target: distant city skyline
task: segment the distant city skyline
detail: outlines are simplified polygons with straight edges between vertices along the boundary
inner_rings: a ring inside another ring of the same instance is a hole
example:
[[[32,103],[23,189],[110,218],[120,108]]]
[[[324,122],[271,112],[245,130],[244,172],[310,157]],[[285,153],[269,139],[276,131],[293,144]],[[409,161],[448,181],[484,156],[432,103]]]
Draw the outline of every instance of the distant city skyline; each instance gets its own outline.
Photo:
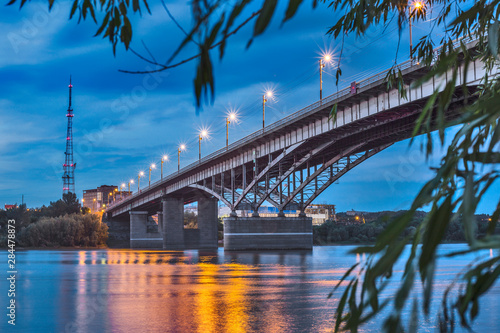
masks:
[[[188,148],[181,155],[181,168],[198,159],[198,133],[201,128],[209,128],[209,140],[202,141],[202,157],[226,145],[225,119],[228,109],[238,110],[240,121],[229,126],[229,143],[240,139],[262,127],[262,94],[268,88],[274,88],[274,99],[266,103],[266,126],[318,100],[319,90],[318,60],[322,51],[331,50],[336,58],[340,53],[340,43],[324,35],[333,21],[330,11],[321,3],[315,11],[307,5],[302,6],[297,17],[279,27],[285,9],[281,4],[270,28],[245,51],[245,46],[250,36],[251,27],[247,27],[230,39],[225,56],[221,62],[215,61],[216,98],[213,105],[204,105],[202,112],[196,110],[192,84],[196,64],[191,62],[166,72],[150,75],[136,75],[121,73],[118,69],[147,70],[149,65],[119,46],[115,58],[108,40],[92,37],[98,28],[91,22],[68,21],[70,3],[55,3],[52,13],[48,13],[46,1],[27,3],[21,11],[15,6],[5,7],[0,14],[0,28],[5,32],[0,38],[0,89],[4,92],[0,98],[0,146],[1,162],[0,203],[9,204],[20,203],[23,194],[28,207],[38,207],[61,198],[68,101],[68,79],[72,74],[73,90],[75,161],[78,165],[75,173],[76,193],[81,200],[83,191],[105,184],[119,185],[137,177],[139,171],[147,172],[151,162],[159,165],[161,157],[168,153],[171,159],[164,166],[164,175],[177,171],[177,146],[184,142]],[[420,150],[421,137],[410,148],[408,140],[397,143],[350,171],[321,195],[316,202],[336,204],[338,211],[356,210],[371,211],[406,209],[421,187],[434,174],[428,167],[437,165],[443,151],[437,151],[427,162]],[[393,63],[396,52],[398,33],[396,23],[387,27],[373,27],[364,38],[347,37],[341,65],[344,74],[338,88],[343,88],[388,68]],[[142,18],[132,17],[136,27],[132,47],[143,53],[142,40],[155,55],[168,58],[183,37],[159,3],[152,6],[152,15],[144,14]],[[190,7],[183,1],[167,2],[171,12],[185,29],[191,25]],[[323,76],[323,97],[337,91],[333,68],[327,67]],[[497,185],[479,208],[478,213],[491,213],[496,203],[494,196],[500,189]],[[399,63],[408,59],[408,36],[403,33],[398,57]],[[414,41],[426,32],[425,23],[419,23],[414,31]],[[159,167],[152,172],[152,182],[160,179],[160,172]],[[186,58],[196,51],[192,48],[182,53],[178,59]],[[457,130],[451,129],[447,131],[448,138]]]

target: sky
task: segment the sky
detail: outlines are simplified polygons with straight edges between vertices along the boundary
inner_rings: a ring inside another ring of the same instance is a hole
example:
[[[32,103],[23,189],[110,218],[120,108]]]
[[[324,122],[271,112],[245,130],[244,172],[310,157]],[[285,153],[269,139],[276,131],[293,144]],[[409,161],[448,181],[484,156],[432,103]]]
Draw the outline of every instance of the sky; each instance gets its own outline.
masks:
[[[0,174],[0,204],[19,204],[23,195],[28,207],[39,207],[61,198],[68,104],[68,82],[71,74],[73,86],[75,177],[77,197],[82,198],[82,190],[95,188],[103,184],[116,185],[135,179],[140,171],[147,172],[151,162],[159,165],[160,157],[167,153],[173,161],[164,165],[164,175],[177,170],[176,149],[180,143],[186,143],[188,150],[182,153],[181,166],[194,162],[198,157],[197,136],[200,128],[209,128],[210,140],[202,141],[202,154],[206,155],[226,145],[224,118],[228,109],[237,109],[240,121],[230,127],[230,143],[259,129],[261,125],[262,93],[269,88],[274,88],[275,98],[266,105],[266,125],[274,122],[316,101],[319,96],[318,60],[322,52],[332,51],[337,57],[340,53],[340,42],[325,34],[339,15],[321,3],[315,10],[304,2],[295,18],[281,25],[287,4],[279,4],[269,29],[246,49],[253,27],[245,27],[229,40],[224,58],[220,62],[214,52],[216,94],[214,102],[197,111],[192,85],[196,63],[192,62],[155,75],[138,75],[122,73],[118,70],[150,70],[151,66],[119,45],[115,57],[108,41],[94,35],[98,26],[91,21],[68,20],[71,1],[56,1],[50,13],[46,1],[33,0],[20,11],[17,5],[4,7],[0,14]],[[372,211],[407,209],[420,188],[434,174],[429,168],[438,164],[443,150],[437,152],[427,161],[421,152],[418,138],[411,147],[408,140],[397,143],[353,169],[319,196],[316,203],[337,204],[337,211],[355,210]],[[346,37],[340,65],[343,72],[339,85],[335,85],[334,66],[327,67],[323,79],[323,96],[327,96],[349,85],[389,68],[394,61],[402,62],[408,59],[409,51],[408,29],[402,33],[398,52],[398,34],[395,23],[371,28],[363,38]],[[158,61],[167,61],[184,37],[158,1],[150,1],[152,14],[131,15],[134,32],[131,48],[146,55],[145,44]],[[182,27],[188,31],[192,23],[190,8],[185,1],[167,1],[166,5]],[[479,207],[479,212],[492,213],[500,188],[498,184]],[[427,31],[426,21],[415,25],[413,32],[415,41]],[[175,59],[181,60],[194,54],[196,48],[188,47]],[[160,179],[159,169],[152,172],[152,182]],[[448,138],[454,133],[452,129],[447,132]]]

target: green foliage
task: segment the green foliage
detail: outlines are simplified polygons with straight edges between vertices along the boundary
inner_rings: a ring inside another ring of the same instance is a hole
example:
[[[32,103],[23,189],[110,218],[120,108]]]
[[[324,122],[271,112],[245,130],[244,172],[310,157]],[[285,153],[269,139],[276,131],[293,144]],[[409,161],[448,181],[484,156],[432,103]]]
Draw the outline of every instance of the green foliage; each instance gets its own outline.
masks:
[[[198,228],[198,222],[197,215],[196,213],[187,211],[188,212],[184,212],[184,227],[188,229],[194,229]]]
[[[18,245],[24,247],[56,247],[60,246],[71,247],[80,246],[87,247],[104,246],[108,237],[108,226],[100,221],[100,217],[96,215],[92,214],[83,215],[79,214],[72,214],[56,217],[44,217],[37,222],[29,224],[27,227],[21,229],[16,238]]]
[[[55,217],[67,214],[73,214],[78,213],[82,210],[75,194],[70,193],[64,195],[62,200],[51,202],[49,206],[43,206],[40,208],[35,208],[27,209],[26,204],[20,206],[16,208],[7,210],[0,210],[0,227],[2,228],[0,234],[5,233],[7,222],[10,218],[16,220],[16,225],[19,227],[27,227],[28,225],[37,221],[43,217]]]
[[[78,199],[74,193],[64,194],[62,200],[51,202],[48,207],[26,209],[26,205],[19,206],[18,208],[6,210],[0,210],[0,246],[6,246],[7,242],[7,221],[10,219],[15,219],[17,231],[16,240],[20,246],[35,247],[58,246],[99,246],[105,244],[107,237],[107,226],[100,223],[100,217],[97,215],[90,214],[90,210],[86,208],[81,209]]]

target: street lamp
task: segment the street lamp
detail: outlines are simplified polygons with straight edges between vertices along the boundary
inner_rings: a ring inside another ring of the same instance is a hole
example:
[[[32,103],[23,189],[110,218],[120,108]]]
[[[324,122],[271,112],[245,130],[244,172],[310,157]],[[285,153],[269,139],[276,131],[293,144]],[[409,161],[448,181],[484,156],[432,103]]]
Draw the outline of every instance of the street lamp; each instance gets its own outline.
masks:
[[[130,185],[134,183],[133,179],[131,179],[128,183],[128,188],[129,196],[131,194]]]
[[[151,173],[152,169],[155,169],[156,167],[156,165],[155,164],[151,164],[151,166],[149,168],[149,187],[151,184]]]
[[[231,112],[227,115],[226,120],[226,149],[228,146],[228,127],[231,122],[231,121],[235,121],[237,118],[237,116],[235,112]]]
[[[410,10],[409,17],[409,27],[410,47],[410,59],[413,60],[413,54],[412,56],[413,51],[412,38],[412,18],[416,15],[422,15],[425,11],[425,7],[423,2],[419,1],[415,1],[411,6],[409,10]]]
[[[161,180],[163,177],[163,163],[167,161],[168,161],[168,156],[166,155],[164,155],[161,160]]]
[[[118,188],[115,188],[113,192],[113,202],[116,201],[116,192],[118,192]]]
[[[271,98],[273,96],[273,92],[270,90],[269,90],[264,93],[266,94],[263,94],[263,130],[265,126],[265,103],[269,100],[266,98]]]
[[[180,171],[180,155],[181,151],[185,150],[186,148],[187,147],[183,144],[181,144],[178,148],[178,171]]]
[[[94,198],[93,201],[93,212],[95,212],[96,208],[96,198]]]
[[[326,65],[328,63],[331,61],[331,55],[329,54],[325,54],[321,59],[320,57],[319,64],[320,82],[320,100],[322,100],[322,82],[323,84],[322,77],[323,69]]]
[[[139,172],[138,177],[138,193],[140,190],[140,180],[141,176],[144,176],[144,172],[140,171],[142,172]]]
[[[202,139],[207,137],[208,135],[208,134],[207,130],[201,130],[199,134],[199,160],[201,160],[201,143]]]

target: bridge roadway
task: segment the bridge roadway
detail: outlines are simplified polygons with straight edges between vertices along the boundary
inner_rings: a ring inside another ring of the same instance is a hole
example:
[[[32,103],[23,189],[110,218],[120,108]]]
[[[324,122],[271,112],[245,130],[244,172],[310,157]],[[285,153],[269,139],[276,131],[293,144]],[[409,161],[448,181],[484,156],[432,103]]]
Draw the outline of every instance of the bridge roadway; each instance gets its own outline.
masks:
[[[407,61],[399,65],[407,87],[407,99],[401,98],[397,89],[387,89],[385,71],[337,92],[211,154],[154,183],[131,196],[106,208],[108,220],[123,223],[130,223],[130,247],[162,247],[166,249],[217,247],[217,200],[221,201],[231,209],[231,216],[225,220],[225,248],[232,249],[275,248],[312,248],[312,230],[309,219],[303,213],[297,218],[285,218],[282,211],[290,209],[304,210],[311,202],[329,186],[351,169],[394,143],[411,137],[415,122],[428,98],[437,89],[442,88],[449,79],[447,75],[430,80],[418,88],[411,87],[411,83],[425,75],[429,69],[411,61]],[[477,86],[485,71],[483,64],[478,60],[464,72],[461,65],[457,86],[464,83],[472,90]],[[183,205],[198,201],[198,230],[183,230]],[[257,210],[265,201],[279,209],[278,218],[258,218]],[[148,216],[159,213],[159,233],[145,232]],[[457,116],[456,110],[464,104],[461,94],[454,97],[448,117]],[[252,217],[237,217],[236,210],[254,210]],[[337,119],[330,119],[330,112],[337,103]],[[473,48],[476,41],[468,41],[467,47]]]

